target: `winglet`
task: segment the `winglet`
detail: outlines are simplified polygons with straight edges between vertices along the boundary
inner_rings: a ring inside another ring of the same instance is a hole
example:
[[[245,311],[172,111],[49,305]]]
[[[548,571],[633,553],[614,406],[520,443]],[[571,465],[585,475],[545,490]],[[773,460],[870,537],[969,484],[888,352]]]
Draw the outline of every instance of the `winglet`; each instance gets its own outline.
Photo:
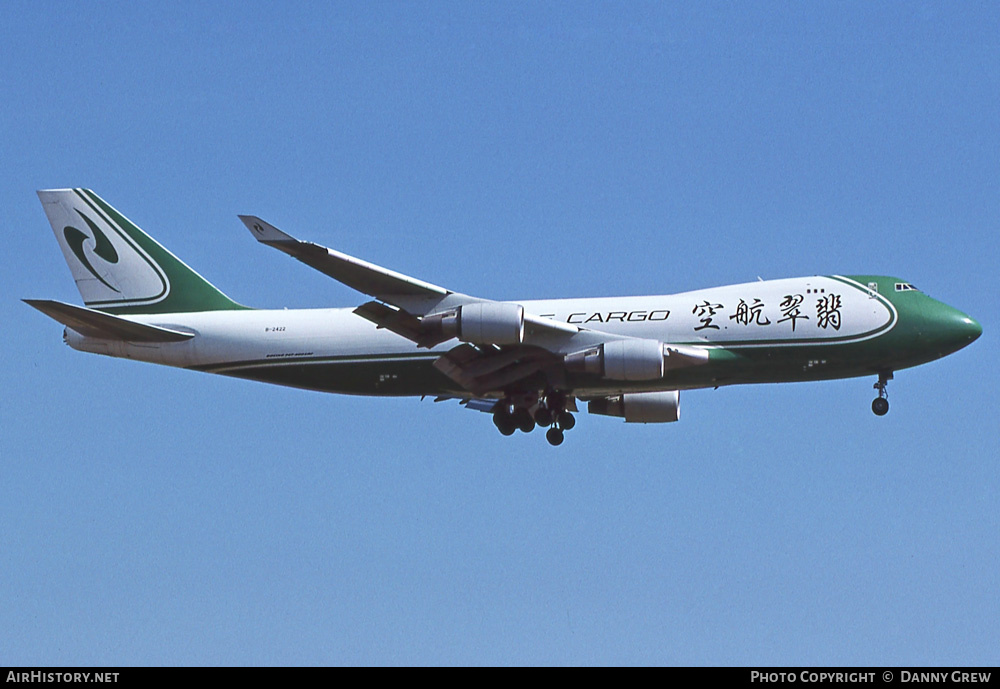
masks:
[[[286,242],[299,242],[295,238],[285,233],[258,217],[250,215],[239,215],[240,220],[244,223],[258,241],[263,243]]]

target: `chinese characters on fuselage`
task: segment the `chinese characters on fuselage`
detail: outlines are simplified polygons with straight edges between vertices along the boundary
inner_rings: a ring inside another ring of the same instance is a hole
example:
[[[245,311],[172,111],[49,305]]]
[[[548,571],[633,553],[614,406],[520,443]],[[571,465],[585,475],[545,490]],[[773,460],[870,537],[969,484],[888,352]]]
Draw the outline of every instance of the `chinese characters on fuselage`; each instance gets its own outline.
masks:
[[[736,308],[736,312],[728,317],[732,320],[735,320],[737,324],[746,325],[754,324],[763,326],[770,325],[770,320],[763,316],[763,302],[758,298],[754,298],[753,304],[748,305],[744,299],[740,299],[740,301]]]
[[[727,317],[737,325],[746,326],[769,326],[773,323],[764,313],[765,303],[759,298],[753,298],[749,303],[745,298],[740,298],[734,312]],[[841,296],[837,294],[828,294],[815,301],[815,323],[817,328],[839,330],[841,326]],[[801,294],[784,295],[778,306],[782,317],[774,322],[776,326],[785,323],[789,324],[791,331],[795,333],[797,321],[808,321],[813,319],[803,309],[806,298]],[[693,330],[719,329],[719,325],[713,322],[713,317],[725,309],[723,304],[709,302],[705,300],[694,305],[692,312],[699,320],[701,325],[694,326]]]
[[[712,304],[706,300],[701,304],[696,304],[692,312],[699,318],[702,325],[694,328],[695,331],[703,330],[709,328],[718,330],[719,326],[711,322],[717,311],[724,308],[722,304]]]

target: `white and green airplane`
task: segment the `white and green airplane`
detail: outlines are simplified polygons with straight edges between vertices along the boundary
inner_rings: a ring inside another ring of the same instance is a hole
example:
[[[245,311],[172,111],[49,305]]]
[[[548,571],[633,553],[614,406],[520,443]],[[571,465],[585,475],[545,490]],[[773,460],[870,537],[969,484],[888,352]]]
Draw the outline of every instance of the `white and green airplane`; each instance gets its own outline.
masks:
[[[355,309],[258,310],[234,302],[90,190],[68,189],[37,192],[86,306],[47,300],[24,301],[65,326],[64,341],[78,350],[319,391],[379,396],[429,396],[458,400],[470,408],[491,413],[498,430],[506,435],[543,426],[549,443],[558,446],[575,423],[576,400],[587,401],[589,412],[641,423],[675,422],[679,417],[679,390],[738,384],[792,382],[877,375],[874,414],[888,412],[886,386],[895,371],[932,361],[964,347],[982,335],[981,325],[967,315],[924,294],[908,282],[885,276],[820,276],[752,282],[670,295],[498,302],[455,292],[290,236],[255,216],[239,216],[256,239],[373,298]]]

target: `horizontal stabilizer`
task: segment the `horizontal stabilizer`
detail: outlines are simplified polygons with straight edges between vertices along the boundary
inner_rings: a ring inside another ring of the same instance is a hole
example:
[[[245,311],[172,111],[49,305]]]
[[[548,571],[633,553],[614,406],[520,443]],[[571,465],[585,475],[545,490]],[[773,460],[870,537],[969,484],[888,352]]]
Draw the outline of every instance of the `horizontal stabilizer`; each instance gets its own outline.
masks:
[[[156,326],[139,323],[123,318],[87,308],[52,300],[37,300],[25,299],[24,302],[64,325],[87,337],[135,342],[178,342],[193,338],[193,334]]]

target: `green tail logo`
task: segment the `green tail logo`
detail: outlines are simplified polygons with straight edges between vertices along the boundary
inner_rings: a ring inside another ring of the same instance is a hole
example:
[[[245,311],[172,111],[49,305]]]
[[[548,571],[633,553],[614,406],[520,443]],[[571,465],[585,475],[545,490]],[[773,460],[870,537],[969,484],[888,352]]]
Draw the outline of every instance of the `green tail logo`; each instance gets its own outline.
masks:
[[[227,297],[146,233],[91,191],[78,188],[39,190],[38,195],[69,266],[84,302],[88,307],[116,315],[190,312],[246,309]]]
[[[120,290],[108,283],[95,269],[85,254],[83,246],[84,241],[91,238],[87,234],[73,226],[66,226],[63,231],[67,242],[74,254],[92,275],[111,290],[120,293]],[[108,238],[92,220],[77,209],[77,212],[93,232],[95,245],[93,252],[95,255],[109,263],[114,264],[118,263],[119,257],[114,247]]]

